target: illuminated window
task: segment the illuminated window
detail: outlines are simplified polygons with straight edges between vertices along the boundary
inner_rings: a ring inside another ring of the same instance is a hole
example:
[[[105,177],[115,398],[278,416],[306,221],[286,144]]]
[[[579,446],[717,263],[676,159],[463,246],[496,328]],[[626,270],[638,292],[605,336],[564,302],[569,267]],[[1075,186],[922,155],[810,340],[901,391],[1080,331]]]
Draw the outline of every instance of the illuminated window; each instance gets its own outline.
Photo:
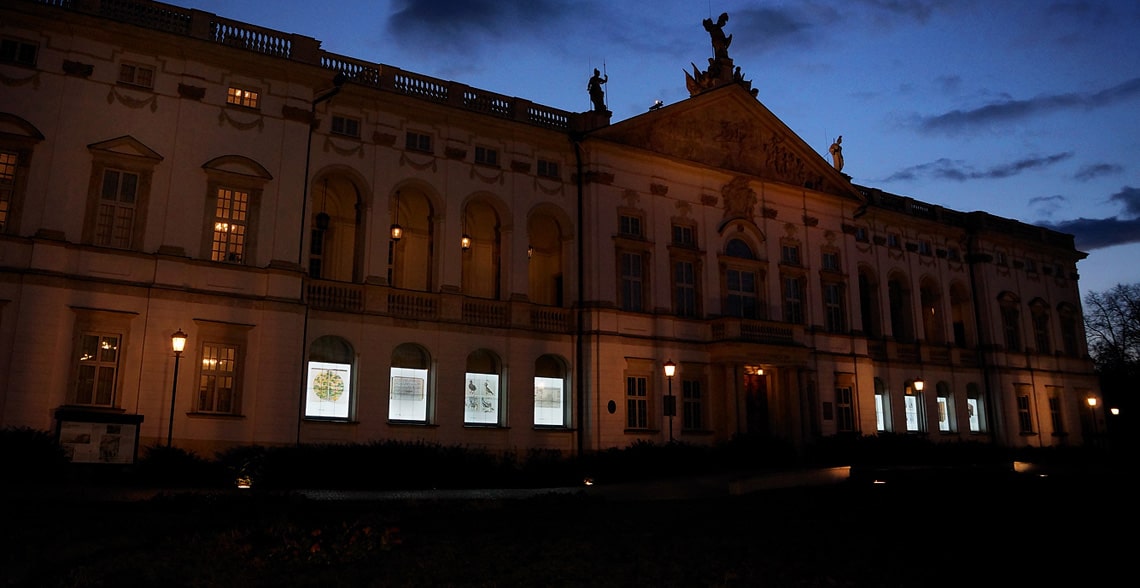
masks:
[[[227,103],[248,108],[255,109],[259,108],[259,93],[256,91],[233,87],[229,87],[227,91]]]
[[[976,384],[972,383],[967,384],[967,409],[968,425],[970,433],[981,433],[986,431],[986,426],[984,406],[984,402]]]
[[[539,426],[565,427],[569,425],[569,402],[567,396],[567,391],[564,362],[553,356],[545,355],[538,358],[535,363],[534,390],[534,425]]]
[[[107,407],[115,406],[117,386],[121,335],[110,333],[85,332],[79,335],[78,348],[78,370],[74,395],[74,404]]]
[[[926,431],[925,408],[923,394],[921,391],[916,390],[912,384],[908,383],[904,397],[904,414],[907,432],[922,432]]]
[[[211,253],[211,260],[232,263],[242,263],[245,249],[250,196],[248,192],[218,187],[213,227],[213,233]]]
[[[937,387],[938,421],[939,432],[955,432],[958,430],[954,397],[946,382],[938,382]]]
[[[338,337],[332,336],[324,336],[313,342],[310,349],[306,375],[305,418],[311,418],[348,421],[354,404],[353,393],[353,374],[355,353],[349,343]]]
[[[429,380],[430,358],[425,350],[415,344],[401,344],[393,351],[391,360],[389,406],[388,420],[398,422],[427,423],[429,412]]]
[[[893,430],[891,419],[891,412],[889,392],[883,381],[879,378],[874,378],[874,397],[876,420],[876,430],[880,432],[885,432]]]
[[[627,429],[645,429],[649,428],[648,413],[648,378],[643,376],[627,376],[626,381]]]
[[[496,425],[505,424],[505,407],[502,400],[503,396],[500,386],[500,362],[494,354],[486,350],[478,350],[468,356],[464,381],[464,425]]]
[[[239,413],[236,387],[237,381],[237,346],[217,343],[207,343],[202,346],[202,361],[199,382],[197,408],[197,412],[228,414]]]

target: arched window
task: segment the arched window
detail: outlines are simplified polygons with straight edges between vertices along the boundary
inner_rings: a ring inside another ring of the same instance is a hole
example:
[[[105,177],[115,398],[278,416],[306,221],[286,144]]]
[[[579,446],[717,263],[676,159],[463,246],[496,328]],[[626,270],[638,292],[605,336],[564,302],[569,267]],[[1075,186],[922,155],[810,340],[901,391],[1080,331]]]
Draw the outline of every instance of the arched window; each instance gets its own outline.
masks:
[[[966,348],[971,346],[971,336],[973,321],[972,307],[970,305],[970,296],[965,286],[959,282],[951,283],[950,294],[954,344],[960,348]]]
[[[469,242],[462,252],[462,292],[469,296],[492,299],[498,299],[500,294],[501,264],[501,221],[494,207],[486,201],[478,200],[469,203],[464,210],[462,227],[463,235],[469,238]]]
[[[327,174],[314,182],[310,206],[311,226],[309,257],[309,274],[311,278],[341,281],[360,281],[362,272],[364,239],[361,190],[349,178],[334,174]]]
[[[1079,352],[1078,343],[1078,313],[1072,305],[1063,303],[1058,306],[1058,313],[1063,350],[1066,355],[1073,356],[1077,356]]]
[[[911,306],[911,291],[902,275],[892,275],[888,281],[888,292],[892,333],[896,341],[907,343],[914,342],[914,331]]]
[[[418,345],[405,342],[394,349],[391,358],[389,407],[388,421],[420,423],[427,423],[431,414],[430,381],[429,377],[431,360],[427,351]]]
[[[928,278],[921,281],[920,294],[924,335],[927,342],[934,344],[941,344],[945,342],[945,338],[943,322],[943,312],[941,302],[941,293],[938,283]]]
[[[947,382],[941,381],[937,385],[938,423],[939,431],[944,432],[956,432],[958,428],[955,407],[954,396]]]
[[[1004,292],[999,297],[999,302],[1005,346],[1008,351],[1022,351],[1022,346],[1019,299],[1016,295],[1010,292]]]
[[[984,398],[979,390],[978,385],[974,383],[969,383],[966,388],[967,392],[967,415],[969,430],[972,433],[981,433],[987,430]]]
[[[561,358],[551,355],[542,355],[535,361],[534,372],[534,425],[539,426],[565,427],[569,425],[571,412],[566,377],[566,364]]]
[[[528,220],[528,297],[532,303],[554,306],[564,306],[563,256],[563,237],[562,228],[554,216],[543,213],[534,213]]]
[[[354,403],[353,392],[353,371],[355,354],[351,345],[342,338],[334,336],[323,336],[314,341],[310,347],[307,375],[305,418],[322,418],[349,421]]]
[[[874,394],[876,418],[876,429],[880,432],[887,432],[893,430],[891,415],[890,397],[888,389],[882,379],[874,378]]]
[[[882,336],[882,326],[880,313],[879,288],[878,280],[870,269],[861,266],[858,276],[860,317],[863,331],[867,337],[877,338]]]
[[[496,354],[484,349],[473,352],[468,356],[466,365],[464,399],[464,425],[504,425],[506,412],[500,387],[501,377],[501,364]]]
[[[1037,353],[1046,354],[1052,354],[1052,349],[1049,305],[1043,300],[1039,298],[1032,300],[1030,306],[1034,335],[1034,340]]]
[[[400,240],[389,240],[389,284],[399,288],[420,291],[432,291],[435,272],[434,255],[435,214],[431,199],[423,191],[406,187],[396,192],[394,204],[393,224],[398,224],[402,231]]]

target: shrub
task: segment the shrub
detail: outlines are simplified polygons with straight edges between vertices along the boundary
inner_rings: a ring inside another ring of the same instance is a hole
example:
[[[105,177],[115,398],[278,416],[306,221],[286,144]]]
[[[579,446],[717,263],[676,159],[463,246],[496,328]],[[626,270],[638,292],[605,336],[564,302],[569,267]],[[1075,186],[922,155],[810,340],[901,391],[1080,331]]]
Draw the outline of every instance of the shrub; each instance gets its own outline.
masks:
[[[11,481],[19,481],[29,485],[35,485],[46,482],[56,482],[64,478],[69,463],[65,450],[51,432],[24,427],[7,427],[0,430],[0,460],[6,472],[5,477]]]

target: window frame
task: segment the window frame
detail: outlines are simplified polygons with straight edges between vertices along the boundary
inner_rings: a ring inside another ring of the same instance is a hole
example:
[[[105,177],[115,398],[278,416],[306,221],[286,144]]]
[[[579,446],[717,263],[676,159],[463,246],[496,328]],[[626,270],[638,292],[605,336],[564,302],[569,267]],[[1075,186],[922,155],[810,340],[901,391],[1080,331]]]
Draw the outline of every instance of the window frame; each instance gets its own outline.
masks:
[[[405,342],[395,346],[390,356],[389,369],[387,419],[388,423],[427,425],[432,423],[434,416],[434,362],[427,350],[418,344]],[[410,401],[402,400],[397,396],[407,396],[407,391],[421,396]],[[403,408],[405,402],[411,402],[409,411],[405,412]],[[414,382],[413,389],[406,385]]]
[[[646,374],[636,374],[628,373],[625,375],[626,425],[626,431],[649,431],[652,423],[650,408],[651,401],[651,384],[652,378]]]
[[[330,122],[329,133],[334,135],[356,139],[361,139],[362,118],[341,114],[332,114]]]
[[[72,307],[74,314],[72,352],[68,359],[69,363],[69,378],[66,403],[70,405],[98,408],[121,409],[125,383],[125,373],[130,369],[127,363],[128,359],[126,351],[130,342],[131,322],[137,315],[131,312],[127,312],[88,308]],[[107,403],[97,403],[97,390],[94,388],[96,381],[92,380],[91,402],[80,402],[79,389],[81,382],[81,353],[84,336],[103,336],[105,335],[117,337],[118,343],[115,365],[115,370],[111,383],[110,397]]]
[[[132,61],[121,61],[119,64],[119,71],[116,80],[118,84],[140,89],[153,90],[155,85],[156,70],[155,66]],[[143,81],[139,80],[140,72],[147,72],[147,80]],[[124,75],[128,67],[130,70],[130,76]]]
[[[405,130],[405,150],[418,153],[430,154],[434,154],[434,141],[432,135],[430,134],[414,130]]]
[[[17,37],[6,35],[0,36],[0,63],[21,67],[30,68],[34,68],[38,65],[39,49],[38,43]],[[26,49],[31,49],[31,60],[25,59],[23,54]],[[10,58],[8,51],[10,47],[12,51]]]
[[[252,111],[261,111],[261,93],[260,89],[239,85],[228,85],[225,98],[226,105]]]

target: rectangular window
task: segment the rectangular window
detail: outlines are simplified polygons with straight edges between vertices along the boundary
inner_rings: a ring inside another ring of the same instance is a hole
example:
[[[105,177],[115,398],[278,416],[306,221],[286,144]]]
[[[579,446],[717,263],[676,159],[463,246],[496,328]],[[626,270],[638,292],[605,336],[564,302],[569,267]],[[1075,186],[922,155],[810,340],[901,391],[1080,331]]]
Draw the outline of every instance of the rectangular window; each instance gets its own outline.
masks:
[[[619,219],[619,233],[624,236],[641,238],[643,236],[640,217],[632,215],[621,215]]]
[[[685,317],[695,317],[697,313],[696,305],[697,301],[695,266],[694,262],[681,260],[674,263],[675,315]]]
[[[499,164],[498,151],[487,147],[475,146],[475,163],[482,165],[493,166],[497,167]]]
[[[894,249],[900,249],[902,248],[900,235],[896,233],[888,233],[886,237],[888,247]]]
[[[851,387],[844,386],[836,389],[836,402],[835,411],[837,431],[842,433],[845,432],[852,432],[855,430],[854,419],[853,392]]]
[[[535,376],[534,381],[535,406],[534,424],[540,426],[565,426],[565,420],[566,408],[564,404],[564,382],[563,378],[543,377]]]
[[[433,153],[432,139],[430,135],[425,134],[412,131],[408,131],[406,137],[405,148],[410,151],[416,151],[426,153]]]
[[[389,420],[394,421],[427,422],[427,393],[428,370],[411,368],[392,367],[390,371],[390,381]]]
[[[138,174],[120,170],[106,169],[103,175],[102,187],[97,212],[94,243],[97,245],[128,249],[132,247],[132,237],[134,229],[139,182]]]
[[[36,44],[16,39],[6,37],[0,40],[0,63],[5,63],[18,65],[28,67],[35,67],[37,60],[38,47]]]
[[[644,282],[643,259],[641,253],[622,252],[621,257],[621,310],[632,312],[640,312],[644,310],[643,291]]]
[[[255,91],[234,87],[229,87],[227,91],[227,96],[226,100],[228,104],[240,106],[253,109],[259,108],[259,93]]]
[[[800,250],[798,245],[783,245],[781,248],[781,263],[788,265],[800,266]]]
[[[18,160],[18,156],[15,152],[5,151],[0,151],[0,233],[4,232],[11,221],[12,209],[14,198],[16,173]]]
[[[230,263],[242,263],[247,233],[247,225],[249,201],[249,192],[234,190],[226,188],[219,188],[217,192],[217,202],[215,212],[212,242],[211,260]]]
[[[1060,435],[1066,432],[1064,424],[1062,399],[1059,393],[1055,391],[1048,399],[1053,435]],[[1054,390],[1059,390],[1059,388],[1053,387]]]
[[[961,258],[959,249],[955,247],[950,247],[947,251],[947,258],[951,261],[956,261],[954,262],[960,261]]]
[[[1035,261],[1031,259],[1024,259],[1024,268],[1027,273],[1037,273],[1037,266]]]
[[[803,307],[804,293],[801,279],[797,277],[787,277],[783,279],[784,287],[784,321],[789,323],[798,324],[802,324],[804,320]]]
[[[1032,416],[1030,408],[1030,398],[1028,394],[1017,395],[1017,405],[1019,428],[1020,432],[1024,434],[1033,433],[1033,425]]]
[[[843,288],[841,284],[833,283],[825,283],[822,287],[823,300],[825,313],[825,330],[834,333],[840,333],[846,331],[843,308]]]
[[[537,172],[539,176],[554,178],[560,178],[560,172],[558,163],[551,161],[542,159],[538,159],[537,166]]]
[[[855,232],[855,240],[858,242],[869,242],[869,233],[866,227],[856,227]]]
[[[153,88],[154,76],[154,68],[149,66],[127,63],[120,64],[118,82],[125,84],[137,86],[145,88]]]
[[[487,425],[499,424],[500,405],[499,374],[467,372],[465,376],[465,401],[464,424]]]
[[[672,227],[672,244],[691,248],[696,246],[695,231],[694,227],[686,225],[678,225],[674,224]]]
[[[682,380],[682,427],[686,430],[700,430],[704,428],[703,413],[703,399],[701,387],[699,380]]]
[[[1003,306],[1001,309],[1001,314],[1003,326],[1004,338],[1006,346],[1009,351],[1021,351],[1020,322],[1018,310],[1012,306]]]
[[[933,255],[933,250],[931,242],[927,240],[920,240],[918,243],[918,250],[919,254],[925,256],[929,256]]]
[[[74,399],[76,404],[83,405],[107,407],[114,406],[117,384],[118,354],[121,336],[117,334],[90,332],[83,332],[79,338],[78,372]]]
[[[360,119],[351,117],[333,115],[331,123],[330,132],[334,134],[356,138],[360,138]]]
[[[237,414],[239,409],[236,397],[237,348],[231,345],[207,343],[202,347],[202,363],[198,394],[197,411],[202,412],[226,414]]]
[[[886,398],[884,394],[876,393],[874,396],[876,423],[876,430],[880,432],[886,431]]]
[[[648,401],[647,378],[642,376],[628,376],[626,386],[627,416],[627,429],[647,429],[649,425],[648,420]]]
[[[821,269],[825,271],[836,272],[840,272],[839,256],[839,252],[824,251],[821,255]]]
[[[1003,266],[1007,265],[1007,258],[1005,253],[1000,251],[994,252],[994,263],[997,265]]]
[[[726,280],[726,294],[725,315],[745,318],[758,318],[758,300],[756,280],[756,274],[752,272],[733,269],[727,269],[725,274]]]
[[[966,404],[968,420],[968,425],[970,433],[979,433],[983,432],[985,428],[984,412],[984,406],[981,398],[976,389],[976,384],[969,384],[967,387],[967,395]]]
[[[1033,314],[1034,332],[1037,353],[1047,354],[1052,353],[1051,346],[1051,340],[1049,328],[1049,315],[1045,312],[1036,310]]]

